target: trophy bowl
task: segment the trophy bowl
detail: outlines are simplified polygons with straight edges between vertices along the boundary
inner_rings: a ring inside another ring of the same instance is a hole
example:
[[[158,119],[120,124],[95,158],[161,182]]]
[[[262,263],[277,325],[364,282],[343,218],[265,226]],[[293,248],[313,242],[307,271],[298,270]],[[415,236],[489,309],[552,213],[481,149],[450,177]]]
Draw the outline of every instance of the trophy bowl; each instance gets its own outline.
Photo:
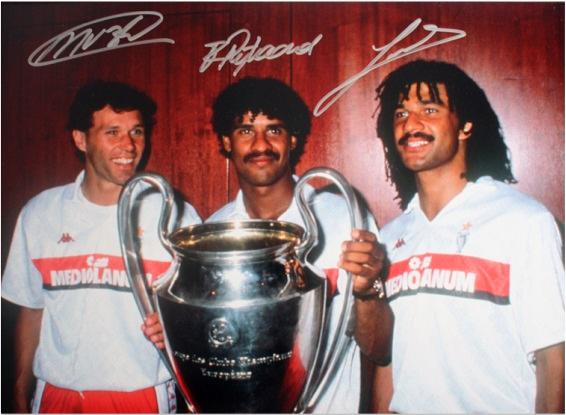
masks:
[[[155,290],[154,295],[167,340],[167,352],[174,368],[179,387],[199,412],[253,412],[268,413],[291,412],[295,406],[313,368],[317,349],[321,339],[325,300],[325,278],[314,269],[299,262],[295,250],[302,238],[303,230],[295,224],[273,221],[212,222],[177,230],[169,238],[181,259],[177,274],[171,282]]]
[[[340,174],[330,169],[321,168],[311,170],[301,177],[295,188],[295,197],[306,228],[284,221],[256,220],[206,223],[177,229],[170,232],[168,228],[173,204],[173,190],[164,178],[156,174],[142,173],[131,178],[122,191],[118,205],[118,223],[122,252],[131,289],[142,316],[157,311],[163,327],[166,347],[160,353],[164,363],[173,376],[191,412],[236,413],[279,413],[310,411],[327,387],[344,356],[351,339],[346,332],[352,309],[351,278],[347,278],[344,301],[332,339],[326,319],[326,276],[306,261],[308,253],[317,242],[317,225],[303,192],[305,182],[313,176],[329,178],[338,184],[347,201],[352,227],[361,227],[361,215],[352,189]],[[136,224],[132,218],[134,187],[141,181],[160,189],[163,199],[158,234],[162,244],[173,256],[170,268],[150,286],[145,276],[135,237]]]

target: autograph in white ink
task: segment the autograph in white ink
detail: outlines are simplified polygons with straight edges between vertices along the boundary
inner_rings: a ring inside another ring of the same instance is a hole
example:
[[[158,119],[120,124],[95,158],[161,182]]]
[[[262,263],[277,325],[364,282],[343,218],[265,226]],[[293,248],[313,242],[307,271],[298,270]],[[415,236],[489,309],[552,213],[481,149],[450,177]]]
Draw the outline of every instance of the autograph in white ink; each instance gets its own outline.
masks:
[[[324,35],[320,34],[310,42],[306,42],[300,45],[296,45],[292,42],[287,44],[281,44],[276,46],[269,44],[260,47],[262,38],[259,35],[253,45],[248,45],[251,38],[250,32],[246,29],[240,29],[233,33],[225,40],[218,41],[205,44],[210,50],[204,58],[199,70],[200,74],[208,69],[213,63],[218,62],[218,70],[222,69],[227,62],[237,66],[233,73],[235,77],[241,69],[248,63],[255,61],[270,60],[276,59],[284,55],[302,55],[306,54],[311,55],[314,48],[320,41]],[[243,36],[243,42],[239,46],[234,40],[240,36]],[[227,50],[225,56],[219,56],[220,52]]]
[[[136,11],[113,15],[88,22],[74,27],[50,39],[34,50],[28,58],[29,65],[37,67],[49,65],[115,49],[153,43],[164,43],[175,44],[174,40],[166,38],[148,39],[140,39],[162,23],[164,17],[161,13],[153,11]],[[120,19],[132,15],[132,19],[123,26],[116,24],[100,30],[95,34],[91,26],[103,22]],[[88,50],[105,35],[112,36],[105,46]],[[152,19],[147,26],[147,20],[143,22],[144,18]]]
[[[323,113],[341,97],[355,82],[374,70],[382,66],[395,60],[426,49],[462,38],[466,36],[466,32],[458,29],[440,28],[433,24],[426,24],[422,26],[424,30],[431,32],[419,41],[407,47],[399,49],[385,56],[395,45],[415,31],[423,20],[419,18],[414,21],[392,41],[384,46],[378,48],[372,46],[373,50],[379,53],[362,71],[347,80],[325,95],[316,105],[313,112],[313,116],[319,116]],[[453,35],[429,43],[426,43],[438,33],[449,33]]]

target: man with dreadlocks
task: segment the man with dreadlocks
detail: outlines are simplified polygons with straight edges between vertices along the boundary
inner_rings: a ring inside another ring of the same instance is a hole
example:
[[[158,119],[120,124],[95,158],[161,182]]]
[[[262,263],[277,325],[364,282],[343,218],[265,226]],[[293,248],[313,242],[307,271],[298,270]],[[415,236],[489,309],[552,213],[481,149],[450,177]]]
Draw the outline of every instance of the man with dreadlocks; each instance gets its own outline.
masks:
[[[395,320],[391,366],[377,370],[374,403],[376,411],[444,413],[479,413],[564,412],[564,266],[561,258],[562,242],[554,218],[544,206],[505,183],[515,183],[498,119],[481,88],[457,66],[443,62],[418,60],[405,64],[390,74],[377,89],[380,106],[377,128],[386,156],[388,177],[395,186],[404,212],[384,228],[381,233],[390,261],[386,290]]]

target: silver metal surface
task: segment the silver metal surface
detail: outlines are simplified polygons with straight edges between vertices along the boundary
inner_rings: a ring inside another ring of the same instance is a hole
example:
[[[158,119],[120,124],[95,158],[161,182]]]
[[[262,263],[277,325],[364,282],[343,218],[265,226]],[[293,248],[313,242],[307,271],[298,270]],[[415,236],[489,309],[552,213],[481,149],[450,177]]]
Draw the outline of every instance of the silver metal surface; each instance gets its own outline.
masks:
[[[359,211],[352,190],[342,176],[329,169],[318,169],[303,176],[296,186],[295,193],[307,230],[295,224],[279,221],[255,220],[208,223],[167,231],[172,205],[172,189],[162,177],[151,174],[138,174],[126,184],[119,201],[118,218],[121,245],[132,290],[142,316],[157,310],[164,328],[166,352],[163,356],[192,412],[303,412],[312,408],[325,390],[344,356],[351,339],[345,334],[351,309],[351,283],[347,284],[346,299],[336,336],[329,340],[325,323],[326,311],[326,280],[323,273],[304,260],[317,241],[317,225],[303,195],[304,184],[312,177],[326,177],[340,185],[348,202],[353,223],[358,227]],[[174,257],[170,269],[150,287],[146,284],[141,259],[135,248],[131,209],[133,189],[141,180],[159,189],[164,199],[159,226],[160,240]],[[321,349],[323,339],[334,351],[325,359]]]

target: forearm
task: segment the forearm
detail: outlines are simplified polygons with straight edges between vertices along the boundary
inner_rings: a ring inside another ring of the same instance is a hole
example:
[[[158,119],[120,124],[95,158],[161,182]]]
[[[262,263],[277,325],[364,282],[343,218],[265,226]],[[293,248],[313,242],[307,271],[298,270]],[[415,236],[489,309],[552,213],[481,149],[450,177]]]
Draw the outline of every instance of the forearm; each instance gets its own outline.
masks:
[[[361,299],[356,299],[354,304],[356,316],[355,337],[361,351],[378,365],[386,365],[389,363],[391,354],[391,344],[393,325],[393,314],[387,301],[376,297],[363,300]]]
[[[535,352],[536,364],[536,374],[537,386],[535,408],[535,413],[564,413],[564,342]]]
[[[389,413],[391,412],[389,408],[393,392],[393,387],[391,365],[383,367],[377,367],[374,374],[372,401],[371,413]]]
[[[34,382],[33,369],[33,359],[38,345],[43,311],[42,309],[34,309],[21,307],[15,330],[15,348],[16,352],[15,371],[14,398],[15,412],[29,412],[29,403]]]

